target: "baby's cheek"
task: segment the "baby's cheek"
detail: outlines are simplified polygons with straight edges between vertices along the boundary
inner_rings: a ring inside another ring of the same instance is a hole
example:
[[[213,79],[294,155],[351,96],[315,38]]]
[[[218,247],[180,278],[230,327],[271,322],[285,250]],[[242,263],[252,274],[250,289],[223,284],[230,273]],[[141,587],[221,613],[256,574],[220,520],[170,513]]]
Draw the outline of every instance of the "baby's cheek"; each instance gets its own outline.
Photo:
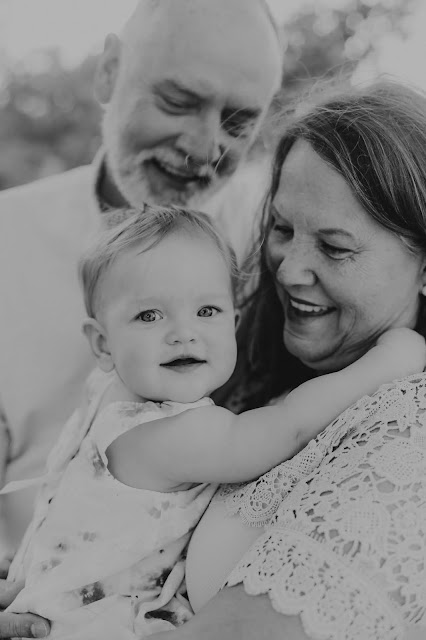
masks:
[[[124,382],[129,382],[134,381],[145,376],[145,370],[147,367],[147,362],[135,348],[131,349],[128,349],[121,359],[121,376]]]

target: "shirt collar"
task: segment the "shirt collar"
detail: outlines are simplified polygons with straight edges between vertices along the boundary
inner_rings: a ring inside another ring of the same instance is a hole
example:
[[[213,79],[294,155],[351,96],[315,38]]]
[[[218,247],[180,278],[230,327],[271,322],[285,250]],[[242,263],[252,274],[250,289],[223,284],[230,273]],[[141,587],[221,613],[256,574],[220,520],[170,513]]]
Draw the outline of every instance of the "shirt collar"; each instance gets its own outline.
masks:
[[[106,167],[106,154],[105,150],[102,146],[96,154],[92,163],[94,179],[92,185],[92,193],[98,209],[98,213],[103,213],[114,209],[104,199],[101,194],[101,185],[105,175]]]

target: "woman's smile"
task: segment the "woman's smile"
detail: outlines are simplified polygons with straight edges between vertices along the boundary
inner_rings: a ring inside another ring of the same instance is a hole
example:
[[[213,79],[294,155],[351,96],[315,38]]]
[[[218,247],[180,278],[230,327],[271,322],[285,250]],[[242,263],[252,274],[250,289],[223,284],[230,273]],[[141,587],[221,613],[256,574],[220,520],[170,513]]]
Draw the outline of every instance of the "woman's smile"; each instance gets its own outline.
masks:
[[[287,293],[286,297],[288,302],[285,312],[289,319],[295,320],[305,318],[317,318],[332,313],[335,309],[334,307],[326,305],[322,305],[299,298],[294,297]]]

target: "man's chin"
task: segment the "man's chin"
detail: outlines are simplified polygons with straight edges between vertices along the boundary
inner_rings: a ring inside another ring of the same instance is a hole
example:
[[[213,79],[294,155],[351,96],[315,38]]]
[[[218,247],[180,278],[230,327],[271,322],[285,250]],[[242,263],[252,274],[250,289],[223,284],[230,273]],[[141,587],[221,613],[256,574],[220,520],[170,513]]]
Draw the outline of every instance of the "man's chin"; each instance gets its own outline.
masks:
[[[215,191],[211,185],[203,189],[172,189],[166,186],[162,189],[157,187],[154,189],[147,184],[142,187],[140,181],[137,185],[133,182],[121,181],[119,187],[123,196],[130,206],[137,208],[142,208],[146,203],[155,206],[179,206],[189,208],[197,208],[205,204]]]
[[[160,206],[175,206],[196,209],[202,208],[215,192],[211,187],[205,189],[193,191],[187,190],[169,189],[165,189],[160,193],[147,190],[144,196],[144,203]]]

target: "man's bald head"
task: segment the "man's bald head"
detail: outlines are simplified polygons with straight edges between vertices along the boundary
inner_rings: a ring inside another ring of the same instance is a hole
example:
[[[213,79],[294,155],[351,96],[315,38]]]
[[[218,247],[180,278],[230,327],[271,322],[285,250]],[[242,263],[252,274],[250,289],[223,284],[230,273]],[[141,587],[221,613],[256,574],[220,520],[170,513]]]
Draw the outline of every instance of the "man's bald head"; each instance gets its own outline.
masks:
[[[232,174],[252,142],[281,79],[282,53],[276,26],[263,0],[140,0],[120,37],[110,35],[101,61],[96,90],[100,101],[107,105],[103,131],[113,180],[126,201],[135,206],[141,206],[143,197],[154,204],[173,204],[198,206]]]
[[[281,36],[279,28],[271,12],[266,0],[140,0],[126,24],[121,35],[122,43],[128,63],[132,63],[140,52],[149,45],[156,36],[158,30],[164,33],[164,30],[173,31],[189,21],[196,22],[200,20],[210,29],[215,30],[219,41],[225,25],[227,33],[230,25],[234,25],[236,34],[243,31],[254,36],[253,46],[257,41],[265,47],[265,43],[275,47],[281,60],[282,55]]]
[[[219,11],[225,16],[226,14],[240,17],[246,12],[250,13],[254,10],[253,14],[260,12],[264,14],[277,38],[280,42],[281,36],[280,31],[266,0],[214,0],[213,4],[211,0],[139,0],[135,9],[126,24],[122,32],[123,40],[129,40],[138,35],[145,26],[154,18],[156,14],[163,13],[163,16],[170,18],[172,11],[183,13],[198,11],[205,13],[206,9],[209,10],[214,4],[214,10]]]

